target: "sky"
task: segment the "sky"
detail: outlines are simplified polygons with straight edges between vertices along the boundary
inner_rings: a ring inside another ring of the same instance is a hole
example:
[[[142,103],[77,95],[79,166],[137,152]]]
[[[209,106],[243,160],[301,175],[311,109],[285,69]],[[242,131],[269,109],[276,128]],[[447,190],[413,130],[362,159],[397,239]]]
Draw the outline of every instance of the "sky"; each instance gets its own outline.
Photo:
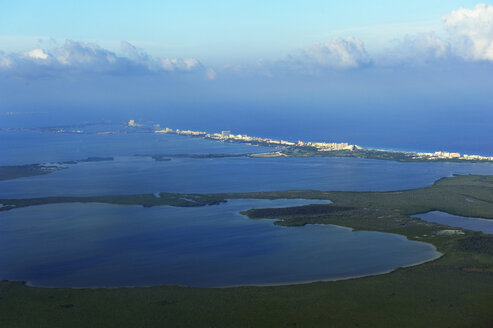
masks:
[[[46,41],[52,39],[62,42],[66,40],[93,42],[114,51],[118,49],[121,41],[127,41],[155,56],[195,57],[208,64],[217,64],[225,61],[231,63],[259,59],[274,59],[295,49],[337,37],[354,37],[363,41],[368,49],[376,53],[394,39],[419,33],[431,33],[444,34],[442,15],[462,7],[473,8],[478,2],[449,0],[443,1],[382,1],[329,1],[325,0],[279,1],[238,0],[228,1],[209,0],[161,1],[140,1],[137,6],[135,1],[110,1],[92,0],[79,2],[69,1],[13,1],[1,0],[0,6],[0,43],[4,51],[30,50],[40,39]]]
[[[328,1],[315,0],[293,1],[101,1],[0,1],[0,125],[9,125],[14,116],[19,124],[25,124],[31,118],[48,121],[118,118],[160,119],[180,128],[200,128],[206,124],[215,129],[255,129],[259,126],[277,131],[324,137],[318,132],[328,125],[348,138],[364,139],[383,127],[395,127],[393,134],[403,140],[415,131],[425,133],[437,125],[441,132],[453,127],[463,141],[474,131],[476,142],[485,137],[484,130],[493,131],[488,123],[493,120],[493,2],[489,1]],[[339,129],[352,124],[359,128]]]

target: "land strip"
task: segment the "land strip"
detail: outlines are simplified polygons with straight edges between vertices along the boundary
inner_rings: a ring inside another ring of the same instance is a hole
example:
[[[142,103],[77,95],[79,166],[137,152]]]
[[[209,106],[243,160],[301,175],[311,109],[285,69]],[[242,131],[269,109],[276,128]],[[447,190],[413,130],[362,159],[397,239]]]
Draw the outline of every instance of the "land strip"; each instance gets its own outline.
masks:
[[[178,135],[196,137],[223,142],[234,143],[242,143],[259,146],[279,148],[284,150],[271,152],[269,157],[353,157],[386,160],[390,160],[404,162],[444,162],[470,162],[493,163],[493,156],[471,155],[445,151],[425,152],[417,152],[390,150],[370,148],[365,148],[345,142],[321,142],[301,141],[295,142],[268,138],[254,137],[240,134],[236,135],[227,130],[220,133],[209,133],[201,131],[184,130],[165,128],[153,128],[140,124],[136,124],[132,119],[128,124],[128,128],[138,130],[163,134],[174,134]]]
[[[227,201],[227,199],[274,199],[285,198],[324,199],[331,200],[334,204],[324,205],[328,208],[339,206],[351,207],[365,212],[379,212],[378,216],[391,215],[408,215],[436,210],[456,215],[493,219],[493,176],[469,175],[457,175],[452,177],[440,179],[430,186],[408,190],[385,192],[352,192],[330,191],[304,190],[265,192],[201,194],[159,193],[160,198],[153,194],[86,196],[56,197],[28,198],[24,199],[0,199],[0,203],[4,205],[0,210],[8,210],[28,206],[63,203],[88,203],[92,202],[123,205],[141,205],[146,207],[168,205],[181,207],[212,205]]]
[[[114,157],[88,157],[88,158],[79,160],[56,162],[30,164],[24,165],[0,166],[0,181],[32,176],[42,175],[51,173],[68,168],[68,165],[74,165],[83,162],[89,162],[112,161]]]

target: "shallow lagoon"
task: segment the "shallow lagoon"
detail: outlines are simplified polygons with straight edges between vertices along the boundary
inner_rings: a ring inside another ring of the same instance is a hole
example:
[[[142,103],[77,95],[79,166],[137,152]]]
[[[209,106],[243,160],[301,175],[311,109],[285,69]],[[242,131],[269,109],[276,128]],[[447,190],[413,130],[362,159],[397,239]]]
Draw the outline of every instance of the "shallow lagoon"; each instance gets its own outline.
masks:
[[[469,230],[478,231],[489,234],[493,234],[493,220],[487,219],[468,217],[459,216],[439,211],[430,211],[430,212],[413,215],[413,217],[419,218],[423,220],[444,225],[448,225],[452,227],[464,228]]]
[[[69,168],[47,175],[0,181],[0,198],[24,198],[62,195],[87,195],[152,193],[161,191],[209,193],[306,189],[356,191],[379,191],[417,188],[430,184],[440,178],[454,174],[493,174],[493,164],[455,163],[402,163],[390,161],[347,158],[216,158],[207,159],[174,158],[170,161],[159,162],[147,157],[135,157],[134,154],[181,153],[243,153],[272,151],[272,148],[226,143],[173,135],[137,134],[107,135],[71,135],[29,132],[0,132],[0,150],[4,156],[0,158],[1,164],[23,164],[81,159],[91,156],[114,156],[115,161],[80,163]]]
[[[251,208],[295,206],[325,201],[303,200],[229,200],[226,204],[193,208],[124,206],[100,204],[64,204],[29,207],[2,213],[0,219],[0,279],[23,280],[35,285],[84,287],[91,286],[123,286],[169,284],[196,286],[217,286],[277,284],[353,277],[380,273],[435,258],[440,254],[429,244],[408,241],[404,236],[362,231],[354,232],[346,228],[327,225],[309,225],[302,227],[284,227],[274,225],[272,220],[251,220],[237,212]]]

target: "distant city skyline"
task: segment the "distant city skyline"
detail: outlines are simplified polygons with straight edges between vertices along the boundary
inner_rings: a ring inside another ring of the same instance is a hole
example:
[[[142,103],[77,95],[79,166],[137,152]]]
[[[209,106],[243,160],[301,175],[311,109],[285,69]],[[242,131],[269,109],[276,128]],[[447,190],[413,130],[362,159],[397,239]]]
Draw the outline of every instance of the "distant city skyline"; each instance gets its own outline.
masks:
[[[471,145],[488,144],[493,108],[493,2],[453,1],[374,2],[354,1],[349,2],[312,0],[283,2],[235,1],[146,1],[135,4],[125,1],[86,1],[82,3],[55,1],[3,1],[0,12],[0,125],[23,124],[48,124],[111,119],[144,119],[193,128],[206,126],[219,130],[237,129],[257,134],[264,129],[306,137],[330,136],[359,143],[375,140],[372,144],[387,146],[382,130],[400,140],[401,148],[426,150],[431,135],[443,145],[455,139],[453,149],[469,151]],[[484,147],[475,153],[490,153],[490,148]],[[420,139],[418,147],[411,140]]]

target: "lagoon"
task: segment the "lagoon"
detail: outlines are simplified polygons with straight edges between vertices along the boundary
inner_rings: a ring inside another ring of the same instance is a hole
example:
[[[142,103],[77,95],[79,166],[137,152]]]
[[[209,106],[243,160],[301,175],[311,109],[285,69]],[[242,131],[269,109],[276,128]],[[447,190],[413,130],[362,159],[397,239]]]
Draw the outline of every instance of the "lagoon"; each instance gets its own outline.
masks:
[[[390,161],[353,158],[209,158],[205,159],[175,158],[165,162],[156,161],[149,157],[136,157],[135,154],[180,153],[244,153],[266,151],[264,147],[225,143],[182,136],[147,134],[95,135],[78,135],[31,132],[1,131],[0,136],[0,150],[3,155],[0,159],[2,165],[13,165],[82,159],[93,156],[114,157],[114,161],[80,163],[47,175],[0,181],[0,198],[28,198],[49,196],[123,194],[166,192],[193,193],[246,192],[303,189],[354,191],[378,191],[411,189],[426,186],[440,178],[457,174],[493,174],[493,165],[484,163],[449,163],[445,162],[431,163],[403,163]]]
[[[260,219],[252,220],[238,213],[243,210],[254,208],[298,206],[313,203],[326,203],[326,201],[306,200],[252,200],[238,199],[219,205],[191,208],[181,208],[165,206],[150,208],[101,204],[62,204],[37,206],[1,213],[0,222],[0,279],[21,280],[37,286],[91,287],[114,286],[141,286],[165,284],[208,287],[243,285],[279,284],[348,278],[376,274],[433,259],[440,255],[432,245],[408,240],[403,236],[378,232],[358,231],[330,225],[309,225],[302,227],[284,227],[274,225],[272,220]]]
[[[430,211],[430,212],[413,215],[412,216],[423,220],[444,225],[448,225],[452,227],[462,228],[475,231],[478,231],[489,234],[493,234],[493,220],[489,219],[476,218],[470,217],[466,217],[454,215],[445,212],[437,211]]]

